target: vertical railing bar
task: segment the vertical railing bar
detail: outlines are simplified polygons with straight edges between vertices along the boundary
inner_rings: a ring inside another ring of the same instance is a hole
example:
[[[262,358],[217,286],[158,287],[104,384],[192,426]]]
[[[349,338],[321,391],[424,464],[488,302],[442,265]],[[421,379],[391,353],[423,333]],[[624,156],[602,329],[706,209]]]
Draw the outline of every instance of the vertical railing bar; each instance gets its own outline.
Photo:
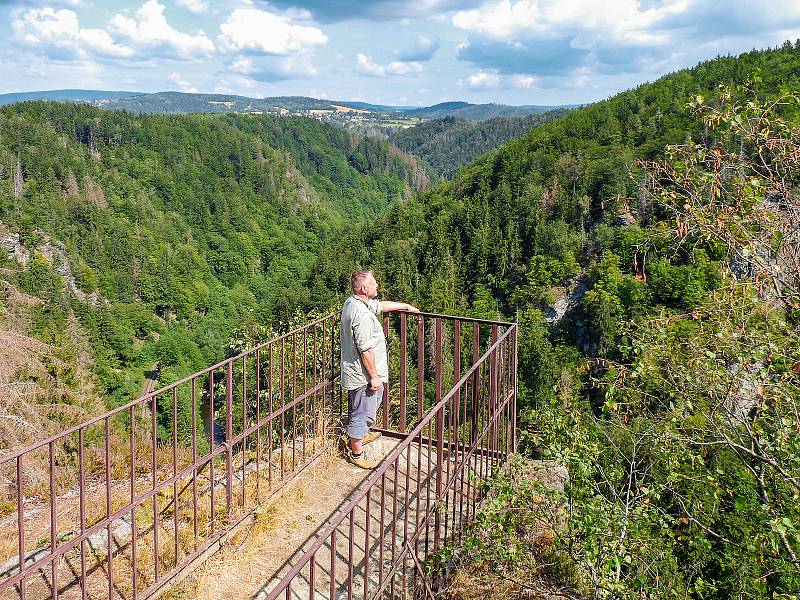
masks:
[[[366,492],[365,517],[364,555],[364,600],[368,600],[369,592],[370,552],[370,543],[371,497],[372,487],[369,487]]]
[[[78,455],[79,463],[79,523],[81,536],[85,532],[86,525],[85,502],[85,477],[84,454],[84,428],[82,427],[78,430],[79,443]],[[82,538],[80,547],[81,549],[81,599],[86,600],[87,596],[86,581],[86,541]],[[133,499],[135,464],[133,460],[134,456],[133,451],[131,451],[131,498]],[[132,559],[134,567],[133,571],[135,577],[135,522],[132,517],[132,548],[134,553]],[[133,428],[133,413],[134,409],[132,405],[130,409],[131,415],[131,449],[133,449],[133,441],[134,437]],[[135,598],[136,589],[134,578],[133,593]]]
[[[308,349],[307,344],[307,326],[303,330],[303,411],[303,443],[302,448],[303,462],[307,454],[307,441],[308,433],[307,429],[308,413],[308,399],[305,394],[307,390],[307,353]]]
[[[479,394],[480,382],[480,367],[474,371],[473,379],[472,392],[471,436],[470,444],[474,444],[477,438],[478,427]],[[478,323],[473,322],[472,327],[473,332],[472,361],[472,365],[476,364],[479,358],[480,331]]]
[[[137,554],[136,550],[137,538],[137,533],[135,496],[136,467],[135,424],[135,406],[132,405],[129,410],[130,432],[129,444],[130,460],[130,492],[131,514],[131,562],[132,570],[131,574],[132,598],[137,598]],[[85,556],[84,541],[82,541],[82,571],[84,568]],[[81,509],[81,533],[85,526],[85,520],[83,514],[83,509]],[[81,480],[81,492],[83,495],[83,483]],[[85,600],[85,596],[82,596],[82,600]],[[81,476],[82,474],[82,465],[81,463]]]
[[[518,343],[519,325],[515,323],[514,327],[513,340],[513,421],[512,433],[513,453],[517,452],[518,437],[517,430],[517,406],[518,384]]]
[[[327,338],[326,339],[327,327],[326,329],[327,319],[322,322],[322,327],[320,347],[321,363],[320,367],[322,380],[327,383],[327,375],[325,350]],[[326,388],[323,388],[320,395],[321,399],[322,407],[321,413],[322,417],[322,439],[325,439],[327,432],[327,423],[325,401],[327,394]]]
[[[378,589],[382,589],[384,565],[384,546],[385,510],[385,498],[386,472],[384,472],[381,477],[380,517],[379,532],[379,536],[378,581]]]
[[[354,513],[355,507],[349,513],[348,546],[348,600],[352,600],[353,594],[353,562],[354,546],[353,542],[354,532]]]
[[[178,465],[177,436],[177,413],[178,409],[177,396],[177,386],[172,389],[172,402],[173,414],[172,425],[173,457],[173,476],[175,480],[173,483],[173,513],[174,535],[174,543],[175,565],[179,564],[178,556],[179,554],[179,498],[177,477]]]
[[[25,566],[25,539],[24,516],[24,488],[22,464],[23,456],[21,455],[16,458],[17,501],[18,548],[18,563],[20,572],[22,572]],[[26,580],[24,577],[20,579],[19,590],[20,599],[24,600],[26,596]]]
[[[267,460],[268,462],[268,482],[270,489],[272,489],[273,471],[273,453],[274,433],[273,429],[274,417],[274,390],[273,379],[274,375],[273,364],[273,350],[274,344],[270,343],[268,347],[268,405],[269,417],[268,424],[269,452]]]
[[[410,445],[405,449],[406,457],[406,473],[404,491],[404,506],[403,547],[408,543],[409,507],[410,482],[411,462],[411,451],[412,445]],[[405,597],[406,593],[405,576],[405,571],[407,567],[407,559],[404,554],[403,563],[403,596]],[[418,456],[420,449],[418,446]]]
[[[441,499],[442,487],[443,439],[444,407],[438,407],[435,420],[436,434],[436,469],[435,492],[435,502],[438,503]],[[443,341],[443,324],[441,318],[435,318],[435,342],[434,359],[436,363],[435,374],[435,398],[434,405],[438,405],[442,397],[442,363]],[[434,552],[438,551],[440,544],[440,534],[441,518],[440,511],[435,510],[434,519]]]
[[[400,413],[399,432],[404,433],[406,432],[407,409],[406,405],[407,401],[407,313],[403,311],[399,314],[400,322]]]
[[[491,424],[490,428],[491,432],[490,446],[494,452],[498,449],[498,422],[493,418],[498,409],[499,389],[499,368],[500,364],[499,357],[500,351],[499,347],[492,352],[491,356],[490,367],[492,371],[491,377],[492,385],[490,392],[491,409],[489,413],[491,420]],[[493,345],[497,341],[499,334],[498,326],[494,323],[491,327],[491,337],[490,344]],[[488,476],[491,477],[491,470]]]
[[[433,476],[432,475],[432,458],[434,446],[433,441],[435,433],[434,428],[434,423],[438,422],[440,411],[437,411],[435,418],[428,422],[427,429],[427,456],[426,487],[426,492],[425,515],[427,516],[431,510],[431,489]],[[429,541],[430,528],[426,525],[425,530],[425,557],[428,557],[430,539]],[[436,492],[435,483],[434,485],[434,495]],[[433,517],[436,519],[437,515]]]
[[[331,532],[330,539],[330,581],[329,600],[335,600],[336,598],[336,545],[337,530],[335,529]]]
[[[317,429],[322,423],[322,414],[317,404],[317,390],[312,395],[311,405],[312,417],[312,455],[316,454]],[[318,324],[314,325],[312,340],[313,355],[312,362],[312,387],[316,388],[318,382],[318,351],[317,353]],[[317,422],[317,418],[321,419],[318,426]]]
[[[417,367],[418,371],[417,382],[417,423],[422,420],[424,412],[424,388],[425,366],[424,331],[424,318],[419,315],[418,320],[417,357]]]
[[[256,423],[261,423],[261,359],[260,348],[257,348],[255,354],[255,374],[256,396]],[[260,494],[261,472],[260,464],[261,458],[261,450],[262,426],[256,432],[256,501],[260,502]]]
[[[55,552],[57,545],[57,523],[56,525],[57,513],[56,507],[57,503],[55,484],[55,449],[54,442],[52,441],[48,444],[49,464],[50,509],[50,549],[51,553]],[[53,600],[58,600],[58,587],[57,566],[58,560],[54,559],[51,563],[51,593]]]
[[[193,502],[193,551],[197,551],[198,539],[198,492],[197,481],[198,471],[196,467],[197,463],[197,418],[196,420],[197,411],[196,378],[192,378],[191,383],[192,409],[191,423],[192,429],[192,459],[194,467],[192,474]]]
[[[453,433],[450,440],[454,463],[453,477],[458,479],[460,485],[463,481],[464,466],[459,472],[454,471],[460,463],[462,454],[460,450],[461,437],[460,433],[461,417],[461,404],[462,386],[458,386],[453,403],[452,417]],[[458,382],[461,378],[461,320],[457,318],[454,322],[454,345],[453,349],[454,357],[453,361],[454,369],[453,381]],[[460,516],[461,502],[463,489],[459,487],[457,493],[455,483],[451,488],[453,492],[453,509],[452,528],[454,541],[457,532],[461,528]],[[447,522],[444,528],[447,532]],[[450,476],[448,471],[448,485]],[[455,506],[458,500],[458,508]],[[458,512],[459,518],[455,517]]]
[[[292,332],[292,344],[291,348],[292,354],[291,394],[292,408],[292,472],[296,471],[296,454],[297,432],[297,405],[294,401],[297,396],[296,388],[297,364],[297,347],[296,334]]]
[[[233,490],[233,476],[232,459],[233,447],[232,449],[233,429],[233,360],[229,360],[226,365],[226,429],[225,433],[226,441],[226,473],[225,477],[226,483],[226,513],[229,522],[232,514]]]
[[[111,513],[111,475],[110,464],[111,460],[110,439],[110,417],[106,416],[104,420],[105,452],[105,476],[106,498],[106,518],[110,517]],[[113,558],[112,545],[113,539],[111,525],[111,521],[107,524],[108,576],[108,590],[109,598],[112,598],[113,586]]]
[[[243,409],[242,420],[243,432],[246,432],[248,428],[248,414],[247,391],[247,354],[242,357],[242,411]],[[241,483],[242,491],[242,508],[246,507],[246,477],[247,455],[247,435],[244,433],[240,448],[240,452],[242,459],[242,479]]]
[[[396,564],[396,553],[398,529],[397,508],[397,493],[399,469],[400,456],[398,456],[394,463],[392,502],[392,533],[391,562],[394,568]],[[394,583],[395,579],[393,576],[390,585],[390,597],[394,597]],[[407,513],[407,505],[405,511]]]
[[[209,418],[210,440],[210,454],[212,455],[209,460],[210,494],[210,513],[209,533],[213,535],[216,525],[216,514],[215,491],[216,485],[214,470],[215,457],[213,456],[215,448],[215,434],[214,430],[215,418],[215,413],[214,404],[215,400],[214,389],[214,370],[209,372],[209,398],[210,414]]]
[[[280,396],[282,409],[285,405],[286,401],[285,394],[286,390],[285,367],[285,351],[286,339],[281,337],[281,364],[279,376],[279,380],[281,391]],[[285,423],[285,411],[281,411],[280,454],[280,463],[281,481],[283,481],[285,476],[285,462],[284,457],[285,435],[286,430]]]
[[[383,385],[382,414],[382,427],[387,430],[389,426],[389,400],[390,396],[389,391],[389,384],[388,382]],[[383,327],[384,335],[387,345],[389,345],[389,318],[387,314],[383,318]],[[390,364],[390,357],[387,355],[387,364]]]
[[[316,554],[317,553],[313,553],[310,560],[309,575],[309,600],[314,600],[315,596],[315,587],[316,583],[315,578]]]
[[[151,463],[152,485],[154,489],[157,485],[157,395],[152,396],[151,411],[151,430],[152,442]],[[159,582],[159,543],[158,545],[159,533],[158,494],[154,494],[152,498],[153,508],[153,540],[154,550],[153,554],[154,558],[154,581]],[[110,540],[110,523],[109,525],[109,542]],[[109,589],[109,597],[111,592]]]

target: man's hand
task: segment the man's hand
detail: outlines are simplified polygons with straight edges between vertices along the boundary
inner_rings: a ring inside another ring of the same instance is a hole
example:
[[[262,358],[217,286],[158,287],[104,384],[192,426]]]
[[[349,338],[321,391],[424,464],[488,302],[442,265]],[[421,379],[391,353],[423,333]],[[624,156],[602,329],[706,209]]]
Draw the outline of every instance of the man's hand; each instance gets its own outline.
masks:
[[[381,301],[381,312],[385,313],[388,312],[394,312],[403,311],[413,313],[418,313],[421,311],[414,306],[407,303],[396,302],[392,301]]]
[[[373,391],[377,391],[380,387],[382,382],[381,381],[379,377],[375,376],[376,377],[370,377],[369,390],[375,392]]]

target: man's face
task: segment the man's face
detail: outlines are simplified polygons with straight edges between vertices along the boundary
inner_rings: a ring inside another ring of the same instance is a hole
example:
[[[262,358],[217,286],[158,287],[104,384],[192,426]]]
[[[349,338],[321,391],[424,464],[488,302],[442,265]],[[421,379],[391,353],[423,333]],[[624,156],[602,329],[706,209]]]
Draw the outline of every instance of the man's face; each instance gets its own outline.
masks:
[[[374,276],[370,274],[364,283],[364,287],[363,285],[365,295],[369,298],[373,298],[377,297],[378,291],[378,284]]]

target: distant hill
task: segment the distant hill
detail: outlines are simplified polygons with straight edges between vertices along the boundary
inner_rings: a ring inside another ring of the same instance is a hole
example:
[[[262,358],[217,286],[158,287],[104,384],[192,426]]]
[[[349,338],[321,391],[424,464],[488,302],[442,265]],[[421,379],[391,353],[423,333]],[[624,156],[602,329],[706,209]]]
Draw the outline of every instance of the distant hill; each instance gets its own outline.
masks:
[[[499,117],[514,117],[540,114],[559,107],[555,106],[540,106],[536,105],[516,106],[492,103],[488,104],[472,104],[465,102],[446,102],[427,107],[403,111],[405,115],[426,119],[434,119],[448,117],[454,117],[474,121],[479,121]]]
[[[117,91],[68,89],[62,90],[40,91],[0,94],[0,105],[33,100],[44,100],[88,103],[102,108],[152,114],[207,113],[286,113],[301,114],[310,111],[327,111],[332,114],[365,111],[375,118],[437,119],[450,116],[475,121],[499,117],[508,117],[539,114],[558,107],[533,105],[517,106],[498,104],[473,104],[461,101],[446,102],[427,107],[415,107],[392,105],[380,105],[357,101],[320,99],[301,96],[284,96],[257,98],[231,94],[213,94],[167,91],[152,93]]]
[[[43,100],[73,102],[98,103],[111,99],[141,95],[141,92],[121,91],[85,90],[81,89],[65,89],[61,90],[38,91],[0,94],[0,105],[33,100]]]
[[[414,127],[397,130],[390,136],[390,140],[402,150],[415,154],[423,159],[439,177],[450,178],[455,174],[458,168],[469,163],[474,159],[514,138],[521,136],[529,130],[551,120],[565,116],[569,113],[569,109],[555,109],[543,113],[517,117],[501,117],[480,121],[473,121],[450,116],[421,123]]]

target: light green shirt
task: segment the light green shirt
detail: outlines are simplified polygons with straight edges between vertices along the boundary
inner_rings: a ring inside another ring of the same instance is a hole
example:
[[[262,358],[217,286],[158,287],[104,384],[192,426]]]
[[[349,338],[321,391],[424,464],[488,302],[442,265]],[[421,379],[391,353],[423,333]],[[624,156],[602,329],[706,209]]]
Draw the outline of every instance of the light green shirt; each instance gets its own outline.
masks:
[[[378,317],[380,313],[380,301],[371,298],[367,304],[353,294],[345,301],[341,313],[340,336],[341,360],[341,386],[346,390],[352,390],[369,384],[369,376],[361,360],[361,352],[372,349],[374,353],[376,370],[381,382],[388,383],[388,366],[386,342],[381,323]]]

